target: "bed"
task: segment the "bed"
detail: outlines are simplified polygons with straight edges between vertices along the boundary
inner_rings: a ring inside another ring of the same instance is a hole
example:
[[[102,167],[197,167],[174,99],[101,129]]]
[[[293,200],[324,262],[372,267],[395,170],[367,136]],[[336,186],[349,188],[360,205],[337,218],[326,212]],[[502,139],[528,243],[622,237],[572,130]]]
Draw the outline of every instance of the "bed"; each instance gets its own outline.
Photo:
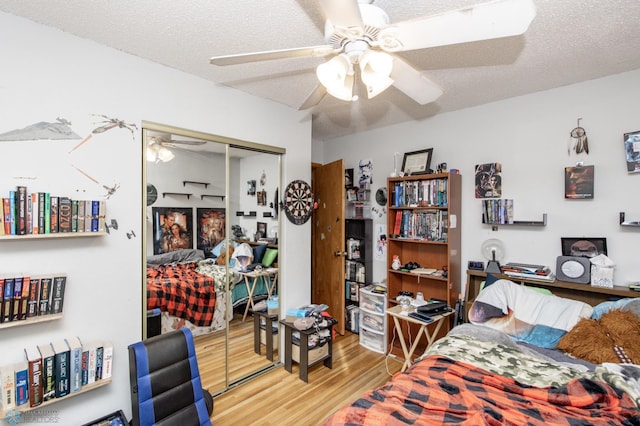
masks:
[[[381,425],[408,424],[431,425],[437,424],[480,425],[640,425],[640,353],[640,299],[625,299],[592,307],[582,302],[556,297],[504,280],[498,280],[479,294],[470,310],[470,323],[460,324],[435,343],[405,372],[395,374],[389,382],[366,393],[352,403],[338,410],[325,421],[324,425]]]
[[[227,270],[225,266],[217,264],[215,258],[206,258],[202,250],[182,249],[158,255],[147,257],[146,279],[147,283],[147,310],[160,309],[162,333],[185,327],[190,329],[194,336],[210,333],[225,329],[227,320],[233,319],[232,309],[227,310],[227,306],[237,307],[248,302],[248,293],[241,276],[235,270],[230,269],[229,285],[230,291],[228,295],[226,291]],[[267,297],[267,289],[263,282],[259,282],[254,293],[254,300]]]

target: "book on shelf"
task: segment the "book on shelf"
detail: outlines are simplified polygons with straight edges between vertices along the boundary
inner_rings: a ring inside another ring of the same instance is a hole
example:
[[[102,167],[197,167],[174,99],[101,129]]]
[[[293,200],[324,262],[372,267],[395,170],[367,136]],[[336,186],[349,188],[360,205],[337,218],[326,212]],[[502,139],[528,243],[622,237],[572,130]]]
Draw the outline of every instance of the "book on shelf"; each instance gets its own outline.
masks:
[[[4,219],[3,217],[4,227],[4,234],[6,235],[10,235],[11,233],[11,206],[10,199],[7,197],[3,197],[2,202],[3,200],[3,213]]]
[[[51,196],[49,192],[45,192],[44,195],[44,234],[50,234],[51,232]]]
[[[1,404],[4,411],[7,412],[15,407],[15,368],[14,364],[0,366],[1,397]]]
[[[51,313],[51,305],[53,286],[53,278],[49,277],[44,277],[40,279],[40,285],[39,308],[39,315],[46,315]]]
[[[21,276],[13,277],[13,299],[12,316],[11,321],[16,321],[22,319],[21,304],[22,299],[23,277]]]
[[[15,190],[9,190],[9,200],[10,208],[9,206],[10,216],[10,235],[17,235],[17,226],[16,205],[17,195]]]
[[[85,207],[86,203],[85,200],[78,200],[77,203],[77,225],[76,232],[85,232]]]
[[[0,317],[1,323],[10,322],[13,318],[13,297],[14,277],[5,277],[4,282],[4,298],[2,308],[2,317]]]
[[[91,203],[91,210],[90,231],[93,232],[98,232],[99,228],[100,205],[100,202],[97,200],[92,200]]]
[[[5,278],[1,277],[0,278],[0,323],[4,322],[3,321],[4,300],[4,294]]]
[[[25,349],[25,354],[28,365],[28,380],[29,402],[30,407],[35,407],[39,405],[43,402],[42,373],[43,372],[42,357],[40,352],[37,346],[30,346]]]
[[[59,196],[50,196],[50,233],[59,233]]]
[[[79,205],[78,200],[73,199],[75,200],[71,200],[72,207],[71,214],[71,232],[78,232],[78,207]]]
[[[77,392],[81,389],[82,383],[82,353],[83,349],[80,340],[76,337],[69,337],[64,340],[69,348],[69,392],[72,393]]]
[[[38,349],[41,355],[42,361],[42,400],[47,401],[55,398],[55,354],[53,351],[51,344],[44,344],[42,345],[38,345]]]
[[[104,354],[104,347],[102,343],[101,343],[96,347],[95,366],[95,380],[98,381],[102,379],[103,370]]]
[[[87,363],[86,367],[86,371],[82,373],[87,379],[83,378],[83,383],[90,384],[94,383],[96,380],[96,362],[97,348],[103,344],[99,341],[92,341],[83,343],[83,348],[86,353]]]
[[[85,223],[84,232],[91,232],[92,212],[92,201],[90,200],[85,200]]]
[[[38,220],[38,234],[45,234],[45,212],[46,200],[46,196],[44,192],[38,192],[38,216],[37,214]]]
[[[55,397],[58,398],[65,396],[70,393],[70,350],[65,340],[55,340],[51,345],[54,353],[55,373]]]
[[[99,200],[98,217],[98,226],[97,231],[100,232],[105,232],[106,230],[106,204],[105,200]]]
[[[63,233],[67,233],[72,232],[72,203],[70,197],[59,197],[58,206],[58,220],[59,232]]]
[[[113,357],[113,345],[108,341],[103,341],[103,351],[102,374],[102,379],[108,379],[112,377]]]
[[[30,224],[30,234],[39,234],[39,197],[37,192],[30,193],[31,204],[31,208],[30,213],[31,211]]]
[[[27,312],[26,317],[30,318],[34,317],[38,315],[39,302],[40,280],[39,278],[29,278],[29,292],[27,302]]]
[[[63,309],[64,296],[66,284],[66,276],[57,276],[53,278],[53,284],[51,300],[51,313],[54,314],[62,313]]]
[[[27,232],[27,190],[26,186],[18,186],[16,189],[16,207],[17,211],[16,214],[17,218],[16,233],[18,235],[25,235]]]
[[[16,406],[21,406],[27,404],[29,400],[28,381],[28,361],[22,361],[17,363],[16,362],[15,373],[16,403]]]

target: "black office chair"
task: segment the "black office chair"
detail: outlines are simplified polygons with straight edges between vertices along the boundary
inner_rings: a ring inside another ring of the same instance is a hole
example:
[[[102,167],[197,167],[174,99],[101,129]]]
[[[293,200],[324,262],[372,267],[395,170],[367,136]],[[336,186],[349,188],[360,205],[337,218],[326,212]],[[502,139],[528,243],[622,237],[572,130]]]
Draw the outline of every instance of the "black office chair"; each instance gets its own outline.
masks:
[[[129,346],[129,363],[132,411],[133,417],[131,425],[135,426],[154,425],[175,425],[179,426],[202,425],[211,425],[210,416],[213,411],[213,400],[211,394],[202,388],[192,334],[187,328],[182,329],[152,337]]]

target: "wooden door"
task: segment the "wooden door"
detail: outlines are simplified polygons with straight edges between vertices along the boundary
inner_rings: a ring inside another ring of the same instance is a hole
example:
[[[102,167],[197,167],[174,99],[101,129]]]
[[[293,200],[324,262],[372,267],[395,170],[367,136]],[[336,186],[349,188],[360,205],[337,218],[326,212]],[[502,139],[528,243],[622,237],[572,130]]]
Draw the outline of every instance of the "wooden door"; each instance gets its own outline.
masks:
[[[312,218],[312,303],[329,305],[328,311],[338,322],[334,328],[340,335],[345,333],[344,311],[345,307],[344,264],[344,255],[345,251],[344,242],[345,235],[344,220],[345,204],[344,167],[342,159],[328,164],[314,167],[312,173],[312,185],[314,196],[319,206],[314,211]]]

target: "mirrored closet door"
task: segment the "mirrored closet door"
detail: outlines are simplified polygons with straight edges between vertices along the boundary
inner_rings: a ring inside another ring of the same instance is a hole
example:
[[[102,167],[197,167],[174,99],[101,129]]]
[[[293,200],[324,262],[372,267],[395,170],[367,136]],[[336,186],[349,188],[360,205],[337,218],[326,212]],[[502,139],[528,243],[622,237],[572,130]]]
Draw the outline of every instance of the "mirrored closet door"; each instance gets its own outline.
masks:
[[[194,334],[198,359],[203,386],[215,395],[236,383],[251,379],[278,363],[278,337],[274,336],[272,353],[267,354],[265,315],[258,316],[258,323],[254,322],[253,305],[278,298],[278,197],[280,182],[282,149],[149,122],[142,122],[146,161],[145,174],[145,279],[142,287],[144,304],[142,311],[145,337],[187,326]]]

